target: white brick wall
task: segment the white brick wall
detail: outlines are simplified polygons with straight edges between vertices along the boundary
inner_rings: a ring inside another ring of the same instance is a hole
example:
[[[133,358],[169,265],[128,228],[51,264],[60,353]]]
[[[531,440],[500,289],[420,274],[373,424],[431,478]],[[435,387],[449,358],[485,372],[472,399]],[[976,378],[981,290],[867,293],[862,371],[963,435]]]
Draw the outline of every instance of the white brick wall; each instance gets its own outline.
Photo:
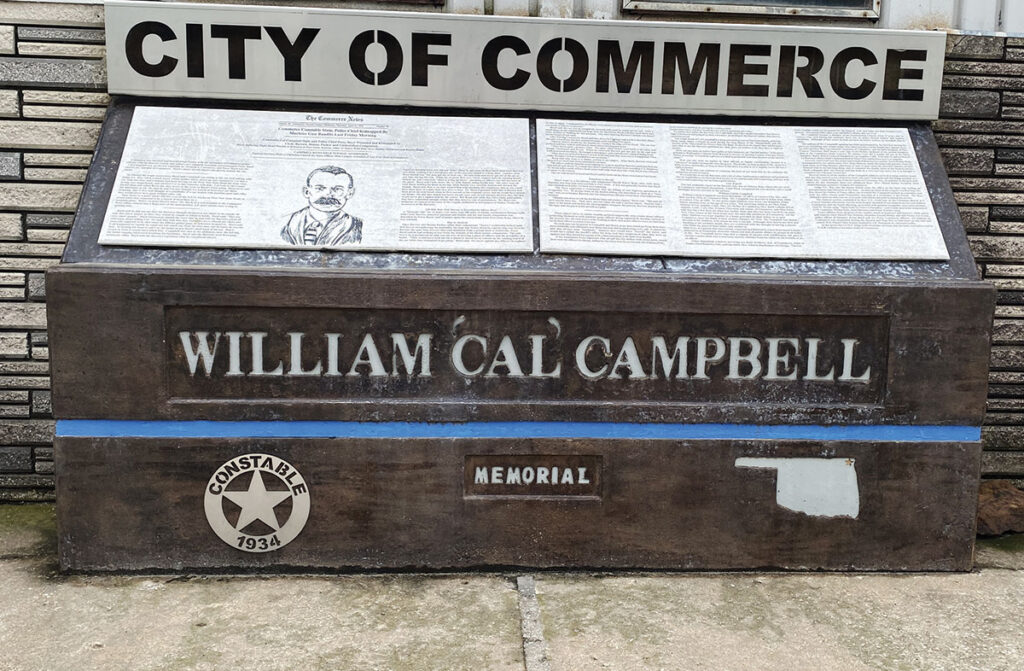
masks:
[[[53,461],[45,300],[44,271],[59,261],[108,99],[105,90],[103,56],[102,7],[95,4],[0,2],[0,500],[43,500],[52,498]]]

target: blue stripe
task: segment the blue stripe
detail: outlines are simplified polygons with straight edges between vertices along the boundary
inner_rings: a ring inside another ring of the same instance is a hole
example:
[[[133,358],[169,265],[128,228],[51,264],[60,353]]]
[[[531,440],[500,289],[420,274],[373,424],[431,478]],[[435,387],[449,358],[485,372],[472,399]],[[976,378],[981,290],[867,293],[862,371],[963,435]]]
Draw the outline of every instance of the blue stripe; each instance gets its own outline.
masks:
[[[840,425],[826,426],[802,425],[692,424],[611,423],[591,422],[478,422],[456,423],[310,421],[146,421],[124,420],[59,420],[55,429],[58,436],[83,437],[233,438],[238,437],[297,438],[568,438],[643,439],[707,439],[730,440],[758,439],[877,441],[971,442],[980,440],[981,428],[967,426],[906,425]]]

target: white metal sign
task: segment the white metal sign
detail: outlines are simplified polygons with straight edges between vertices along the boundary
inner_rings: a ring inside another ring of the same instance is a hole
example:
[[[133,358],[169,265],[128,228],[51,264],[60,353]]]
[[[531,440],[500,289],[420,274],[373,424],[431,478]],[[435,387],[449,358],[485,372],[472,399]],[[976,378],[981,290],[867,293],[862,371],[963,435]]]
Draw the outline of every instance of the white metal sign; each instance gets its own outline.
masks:
[[[457,16],[440,14],[108,1],[106,23],[109,88],[112,93],[188,97],[574,111],[921,119],[937,118],[945,42],[944,33],[819,27],[793,27]]]
[[[867,259],[876,260],[947,260],[949,256],[908,131],[904,128],[643,123],[539,119],[537,125],[540,251],[563,253],[749,258]]]
[[[526,119],[309,113],[138,106],[134,114],[99,239],[101,244],[246,248],[294,248],[462,252],[532,252],[533,242],[529,123]]]

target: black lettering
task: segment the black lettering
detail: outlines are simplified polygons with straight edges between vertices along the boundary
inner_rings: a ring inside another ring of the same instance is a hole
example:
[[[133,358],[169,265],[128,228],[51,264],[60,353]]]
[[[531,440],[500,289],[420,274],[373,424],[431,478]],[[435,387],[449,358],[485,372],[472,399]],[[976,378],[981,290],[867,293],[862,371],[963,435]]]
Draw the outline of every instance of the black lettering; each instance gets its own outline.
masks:
[[[452,35],[443,33],[412,33],[412,86],[428,86],[428,66],[432,65],[443,66],[448,66],[448,54],[431,54],[429,50],[430,46],[450,46],[452,42]]]
[[[186,73],[188,78],[200,78],[204,77],[205,71],[203,28],[202,24],[185,24],[186,40]]]
[[[800,46],[798,52],[795,46],[782,46],[780,50],[780,63],[777,96],[782,97],[792,97],[794,79],[800,81],[807,98],[825,98],[821,87],[816,78],[817,73],[821,70],[824,64],[824,57],[822,52],[814,47]],[[805,58],[807,63],[795,68],[796,58]]]
[[[284,81],[302,81],[301,60],[319,31],[319,28],[302,28],[294,42],[290,41],[281,27],[271,26],[265,26],[264,29],[279,51],[284,61]]]
[[[751,56],[758,57],[767,57],[771,55],[771,45],[742,44],[735,44],[730,47],[727,92],[728,96],[749,96],[766,97],[770,94],[768,85],[754,84],[745,84],[746,75],[762,76],[768,74],[768,65],[761,63],[747,63],[746,59]]]
[[[530,53],[528,45],[521,39],[517,37],[504,35],[494,38],[484,46],[481,57],[481,69],[484,76],[489,85],[499,90],[509,91],[518,89],[525,85],[531,74],[523,69],[518,69],[509,77],[502,76],[498,71],[497,62],[501,52],[507,49],[512,50],[518,57]]]
[[[873,52],[868,49],[860,47],[850,47],[839,52],[832,63],[830,71],[830,79],[831,87],[839,97],[849,100],[859,100],[868,97],[877,86],[876,82],[866,78],[856,87],[851,87],[847,80],[847,70],[851,61],[858,60],[868,66],[877,65],[878,61]]]
[[[585,48],[580,42],[570,38],[555,38],[543,44],[538,53],[537,64],[537,74],[542,84],[551,91],[571,92],[581,87],[585,81],[589,71],[589,57]],[[572,70],[569,77],[563,81],[557,78],[552,69],[553,60],[558,51],[566,50],[570,54],[573,63]]]
[[[260,40],[262,34],[259,26],[228,25],[214,24],[211,28],[211,37],[226,39],[228,51],[228,75],[230,79],[245,79],[246,75],[245,52],[245,40]]]
[[[153,21],[144,21],[135,25],[128,31],[125,42],[125,48],[126,58],[133,69],[141,75],[149,77],[162,77],[171,73],[179,60],[165,54],[158,63],[152,64],[145,60],[142,47],[144,39],[150,35],[154,35],[164,42],[176,40],[176,36],[172,29],[164,23]]]
[[[777,96],[782,97],[792,97],[793,87],[795,72],[796,47],[791,45],[783,45],[780,47],[778,80],[777,91]]]
[[[927,60],[927,52],[923,50],[905,50],[889,49],[887,51],[884,75],[883,100],[912,101],[923,101],[924,90],[920,89],[900,89],[900,80],[923,80],[923,68],[902,68],[904,61],[914,61],[923,62]]]
[[[667,42],[664,47],[662,74],[662,94],[670,95],[674,93],[677,69],[678,71],[683,95],[695,95],[702,75],[705,79],[704,94],[710,96],[716,95],[719,76],[720,44],[699,44],[692,66],[689,62],[685,43]]]
[[[640,74],[639,94],[650,94],[652,89],[654,54],[654,42],[648,41],[634,42],[631,47],[628,63],[624,63],[620,45],[617,40],[599,40],[597,47],[597,91],[604,93],[609,91],[610,70],[614,75],[616,88],[619,93],[629,93],[632,89],[638,70]]]
[[[368,30],[357,35],[350,45],[349,56],[350,66],[354,75],[364,83],[372,85],[386,85],[395,81],[400,74],[403,64],[403,54],[401,46],[396,38],[388,32],[379,30]],[[370,70],[366,62],[366,52],[369,46],[375,43],[379,43],[385,48],[386,60],[385,68],[379,73],[375,73]]]

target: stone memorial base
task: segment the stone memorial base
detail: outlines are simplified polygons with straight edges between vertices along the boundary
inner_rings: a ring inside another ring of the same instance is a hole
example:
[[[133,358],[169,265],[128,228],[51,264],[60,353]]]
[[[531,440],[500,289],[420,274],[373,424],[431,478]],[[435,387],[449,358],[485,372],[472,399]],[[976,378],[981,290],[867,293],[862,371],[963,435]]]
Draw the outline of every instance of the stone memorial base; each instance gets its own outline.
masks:
[[[967,570],[971,567],[980,444],[836,441],[549,439],[483,439],[85,438],[61,437],[56,446],[61,568],[75,571],[146,570],[429,569],[526,566],[530,567],[712,569]]]
[[[538,118],[534,115],[432,117],[351,110],[305,116],[300,108],[148,108],[126,98],[112,105],[61,264],[47,278],[61,564],[66,570],[353,570],[527,567],[715,569],[968,570],[971,562],[994,289],[979,278],[933,136],[928,126],[800,125],[653,123]],[[155,128],[178,129],[168,136],[218,139],[167,143]],[[367,150],[363,133],[387,134],[388,142]],[[219,136],[209,125],[247,130]],[[249,185],[239,193],[227,170]],[[190,193],[198,175],[211,185]]]

